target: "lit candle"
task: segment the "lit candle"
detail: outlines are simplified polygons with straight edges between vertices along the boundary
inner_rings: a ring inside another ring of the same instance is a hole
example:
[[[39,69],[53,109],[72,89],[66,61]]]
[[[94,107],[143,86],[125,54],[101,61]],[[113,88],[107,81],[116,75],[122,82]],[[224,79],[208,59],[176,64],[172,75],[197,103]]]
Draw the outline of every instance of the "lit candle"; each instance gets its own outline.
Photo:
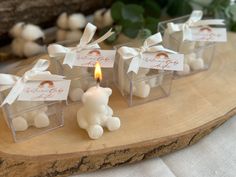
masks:
[[[80,128],[87,130],[88,134],[91,139],[96,139],[100,138],[103,134],[103,127],[107,127],[109,131],[113,131],[119,129],[120,127],[120,119],[117,117],[113,117],[113,110],[108,106],[109,98],[113,91],[109,88],[104,88],[99,85],[99,84],[102,79],[102,74],[100,64],[97,62],[95,66],[94,77],[97,82],[97,86],[94,86],[90,88],[83,94],[82,98],[83,106],[77,113],[77,121]]]

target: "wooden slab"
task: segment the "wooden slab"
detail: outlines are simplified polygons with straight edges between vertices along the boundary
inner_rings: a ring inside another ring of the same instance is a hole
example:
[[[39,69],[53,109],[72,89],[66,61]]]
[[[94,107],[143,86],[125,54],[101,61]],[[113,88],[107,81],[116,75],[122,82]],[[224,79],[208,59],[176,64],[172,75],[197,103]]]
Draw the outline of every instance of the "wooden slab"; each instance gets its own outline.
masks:
[[[173,86],[172,93],[170,97],[134,107],[129,108],[126,103],[115,89],[110,102],[117,116],[121,117],[122,125],[120,130],[116,132],[105,132],[104,136],[98,140],[90,140],[85,131],[78,128],[75,115],[78,108],[78,104],[65,108],[65,127],[25,142],[17,144],[13,143],[10,132],[2,118],[0,122],[0,176],[66,176],[80,172],[92,171],[121,165],[136,162],[141,160],[166,154],[193,144],[219,126],[232,116],[236,114],[236,53],[228,42],[217,47],[214,62],[210,70],[188,77],[180,79],[174,81]],[[230,34],[229,39],[236,42],[236,35]]]

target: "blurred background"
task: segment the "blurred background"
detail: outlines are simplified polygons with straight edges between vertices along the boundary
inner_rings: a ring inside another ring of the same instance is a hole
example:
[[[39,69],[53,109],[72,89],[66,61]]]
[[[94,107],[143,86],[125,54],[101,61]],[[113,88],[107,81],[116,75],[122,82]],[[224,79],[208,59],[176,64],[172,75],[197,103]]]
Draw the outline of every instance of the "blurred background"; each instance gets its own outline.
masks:
[[[203,10],[205,18],[221,18],[225,19],[228,31],[236,32],[236,4],[234,0],[145,0],[141,1],[137,0],[69,0],[37,0],[33,1],[29,0],[1,0],[0,3],[0,61],[6,60],[10,58],[25,58],[33,56],[40,53],[45,52],[45,46],[50,43],[71,40],[79,41],[84,27],[87,22],[93,22],[98,28],[98,36],[103,35],[111,26],[116,33],[106,41],[109,44],[115,44],[121,36],[128,39],[135,38],[140,35],[147,36],[157,31],[157,26],[159,22],[164,20],[182,16],[189,14],[195,9],[199,9]],[[28,24],[36,25],[37,29],[28,27]],[[22,33],[25,31],[26,35],[19,35],[19,28]],[[26,46],[25,49],[19,49],[19,46]]]

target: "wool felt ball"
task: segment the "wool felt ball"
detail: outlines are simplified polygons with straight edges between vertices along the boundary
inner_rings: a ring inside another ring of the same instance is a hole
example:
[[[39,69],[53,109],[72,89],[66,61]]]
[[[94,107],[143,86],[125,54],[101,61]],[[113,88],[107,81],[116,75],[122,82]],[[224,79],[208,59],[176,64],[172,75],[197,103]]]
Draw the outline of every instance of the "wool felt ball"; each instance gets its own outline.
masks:
[[[23,49],[24,56],[28,57],[36,55],[40,53],[42,53],[46,52],[46,50],[45,46],[42,46],[32,41],[27,41],[26,43],[25,41],[24,47],[24,51]]]
[[[84,91],[80,88],[72,88],[69,93],[69,97],[71,101],[75,102],[76,101],[80,101],[81,100],[84,93]]]
[[[13,39],[13,40],[11,44],[12,53],[17,56],[22,57],[24,56],[24,49],[25,43],[26,41],[24,39],[20,38],[17,38]]]
[[[97,10],[94,14],[94,23],[99,29],[109,26],[111,26],[114,22],[111,15],[111,11],[109,8],[108,10],[104,8],[102,9]]]
[[[68,29],[69,28],[68,23],[68,16],[66,12],[63,13],[58,17],[57,22],[57,26],[62,29]]]
[[[49,126],[50,122],[48,117],[47,114],[44,113],[44,112],[40,112],[42,113],[37,113],[39,114],[35,115],[34,120],[34,126],[37,128],[43,128]]]
[[[12,120],[12,124],[15,131],[24,131],[28,129],[28,124],[26,120],[21,116],[19,116],[17,117]]]
[[[21,37],[22,32],[25,24],[24,22],[19,22],[15,24],[10,30],[10,32],[9,32],[12,37],[16,38]]]
[[[204,69],[204,60],[202,58],[198,58],[194,60],[190,63],[190,66],[192,70],[199,70]]]
[[[28,25],[25,25],[22,31],[21,37],[26,40],[28,41],[32,41],[36,40],[40,38],[44,38],[44,36],[45,38],[44,33],[41,28],[35,25],[31,24],[26,24]]]
[[[87,23],[86,17],[82,14],[80,13],[75,13],[77,14],[73,14],[68,17],[68,25],[70,30],[75,30],[84,28]]]

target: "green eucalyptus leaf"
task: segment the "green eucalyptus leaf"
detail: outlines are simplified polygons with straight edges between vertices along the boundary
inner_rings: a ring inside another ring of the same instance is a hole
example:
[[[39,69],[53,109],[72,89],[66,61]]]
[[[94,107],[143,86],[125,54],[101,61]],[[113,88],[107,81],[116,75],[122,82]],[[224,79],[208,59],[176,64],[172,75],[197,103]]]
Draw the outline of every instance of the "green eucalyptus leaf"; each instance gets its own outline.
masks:
[[[114,28],[114,30],[118,33],[120,33],[122,30],[122,26],[120,25],[116,25]]]
[[[236,22],[236,4],[230,6],[226,9],[226,13],[227,17],[231,19]]]
[[[139,29],[135,28],[124,28],[123,31],[123,33],[127,36],[131,38],[134,38],[138,35]]]
[[[124,3],[123,3],[119,1],[118,1],[114,3],[113,4],[111,7],[111,15],[114,21],[116,22],[120,20],[122,18],[121,13],[123,6],[124,8]]]
[[[140,29],[137,36],[138,39],[145,39],[152,35],[152,32],[148,29],[146,28],[142,28],[144,29]]]
[[[101,36],[105,34],[105,33],[111,29],[111,26],[107,26],[101,29],[99,29],[98,35]]]
[[[154,0],[146,0],[145,2],[144,0],[145,15],[148,16],[159,18],[161,14],[161,10],[159,4]]]
[[[135,28],[139,29],[143,27],[143,21],[135,22],[133,22],[129,20],[122,20],[121,23],[122,29],[125,28]]]
[[[114,43],[117,39],[118,38],[118,34],[116,32],[114,33],[108,38],[106,40],[107,43],[110,44]]]
[[[190,4],[190,1],[186,0],[170,0],[169,4],[167,8],[167,13],[171,16],[184,16],[182,15],[190,14],[192,11],[193,10]]]
[[[158,19],[151,17],[147,17],[145,20],[145,27],[149,29],[152,33],[153,34],[157,32],[157,28],[159,21]]]
[[[233,22],[231,25],[231,26],[230,30],[234,32],[236,32],[236,22]]]
[[[121,13],[122,17],[124,20],[128,20],[132,22],[139,22],[143,21],[143,15],[144,11],[143,7],[135,4],[130,4],[126,5],[121,9]]]
[[[134,22],[136,23],[129,21],[131,20],[122,20],[121,22],[122,28],[122,32],[127,36],[131,38],[135,38],[137,36],[138,32],[143,26],[143,22]]]

